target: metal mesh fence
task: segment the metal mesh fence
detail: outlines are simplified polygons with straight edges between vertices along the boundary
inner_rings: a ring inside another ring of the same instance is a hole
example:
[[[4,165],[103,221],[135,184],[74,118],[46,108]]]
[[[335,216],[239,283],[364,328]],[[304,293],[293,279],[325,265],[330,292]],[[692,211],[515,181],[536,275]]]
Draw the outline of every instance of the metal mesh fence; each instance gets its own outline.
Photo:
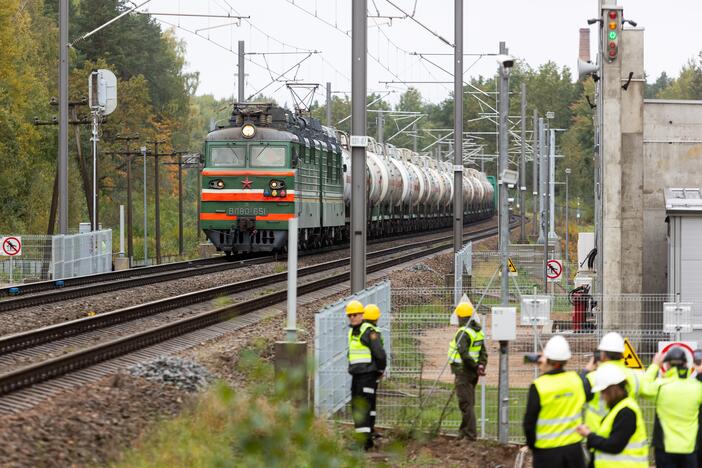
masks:
[[[22,249],[21,255],[13,257],[0,257],[0,283],[15,284],[45,280],[65,278],[112,271],[112,230],[106,230],[100,231],[69,235],[21,235]]]
[[[112,230],[107,230],[70,235],[54,235],[52,241],[52,258],[53,278],[58,279],[107,272],[112,270]]]
[[[393,373],[381,381],[378,404],[378,424],[398,427],[456,432],[460,424],[461,416],[453,389],[453,376],[447,362],[448,345],[457,330],[449,322],[453,306],[454,289],[450,288],[418,289],[392,289],[392,310],[390,327],[394,344],[390,354],[393,364]],[[630,340],[644,364],[648,365],[657,349],[657,341],[673,340],[674,335],[662,331],[662,303],[669,299],[664,296],[638,296],[596,297],[589,299],[594,311],[574,320],[573,307],[567,294],[553,294],[551,319],[539,325],[522,322],[519,289],[513,283],[509,302],[517,307],[517,338],[509,343],[509,440],[516,443],[523,443],[522,419],[525,411],[528,387],[539,372],[534,365],[524,362],[523,354],[538,351],[553,334],[563,334],[570,343],[573,357],[566,367],[573,370],[583,370],[604,333],[614,329]],[[500,289],[469,289],[464,291],[471,299],[487,336],[488,363],[487,376],[481,379],[476,395],[476,412],[480,437],[497,438],[498,343],[491,339],[490,307],[499,303]],[[653,403],[643,399],[641,403],[650,431],[653,419]],[[337,416],[350,421],[350,411],[347,406]]]
[[[366,305],[370,303],[376,304],[381,309],[381,316],[378,322],[378,327],[381,332],[385,349],[388,355],[388,364],[385,375],[393,374],[392,359],[393,340],[390,327],[391,295],[390,282],[383,282],[339,301],[327,307],[315,315],[315,380],[314,395],[315,413],[319,415],[330,415],[337,411],[350,401],[351,377],[348,373],[348,361],[347,356],[349,327],[345,312],[345,307],[350,300],[357,300]]]
[[[0,282],[5,283],[17,283],[25,281],[37,281],[50,279],[51,249],[51,236],[43,235],[22,235],[22,252],[20,256],[12,257],[8,257],[4,256],[0,257]]]

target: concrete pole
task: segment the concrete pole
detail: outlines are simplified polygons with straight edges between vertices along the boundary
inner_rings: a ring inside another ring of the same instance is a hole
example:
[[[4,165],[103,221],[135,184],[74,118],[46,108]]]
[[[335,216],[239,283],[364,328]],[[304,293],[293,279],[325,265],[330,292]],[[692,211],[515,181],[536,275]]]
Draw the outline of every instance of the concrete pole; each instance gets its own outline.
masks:
[[[508,269],[509,227],[508,185],[504,180],[503,174],[508,168],[508,126],[507,122],[509,111],[509,70],[501,66],[500,71],[499,106],[499,151],[498,170],[500,210],[499,242],[501,262],[501,304],[504,308],[509,305],[509,273]],[[498,424],[498,439],[501,444],[507,444],[509,437],[509,390],[508,367],[508,341],[499,341],[499,371],[498,394],[499,403]],[[500,42],[500,54],[507,54],[507,49],[504,42]]]
[[[540,229],[538,243],[544,243],[546,236],[545,213],[545,198],[547,190],[546,185],[547,177],[547,164],[544,163],[545,149],[545,138],[544,119],[540,117],[538,123],[539,144],[538,148],[539,170],[539,223]]]
[[[416,122],[415,122],[412,127],[413,137],[413,150],[416,154],[417,151],[418,145],[418,139],[417,126]]]
[[[200,194],[202,186],[202,178],[201,169],[198,165],[197,186],[197,191],[196,189],[197,197],[197,205],[196,228],[196,238],[199,244],[201,233],[200,215],[201,213],[201,194]]]
[[[539,165],[538,151],[539,143],[539,122],[538,111],[534,110],[532,131],[533,135],[532,140],[532,201],[533,205],[532,234],[533,238],[538,235],[537,210],[539,195],[539,181],[538,183]]]
[[[556,141],[555,134],[556,134],[555,130],[551,129],[550,132],[549,157],[549,235],[549,239],[554,239],[558,237],[555,231],[555,161]]]
[[[158,140],[154,142],[154,183],[155,205],[155,238],[156,260],[157,265],[161,263],[160,215],[160,193],[159,177],[160,173],[159,162],[159,142]]]
[[[147,150],[146,146],[142,146],[141,149],[143,160],[143,243],[144,265],[145,267],[147,265],[148,255],[148,228],[147,205]]]
[[[131,263],[134,254],[133,249],[133,231],[132,208],[132,186],[131,188],[132,170],[132,155],[130,155],[129,142],[127,142],[127,154],[126,158],[127,168],[127,216],[126,214],[127,222],[127,248],[128,264],[131,269]]]
[[[59,118],[58,159],[57,163],[59,195],[59,234],[68,234],[68,159],[69,91],[69,79],[68,70],[69,66],[68,47],[69,19],[69,0],[60,0],[59,5]]]
[[[364,289],[366,284],[366,204],[367,196],[365,175],[366,171],[367,117],[366,107],[367,81],[367,0],[352,0],[352,138],[352,149],[351,226],[351,243],[350,247],[351,261],[351,292],[355,293]]]
[[[453,200],[454,222],[454,254],[461,250],[463,239],[463,212],[462,181],[463,164],[462,155],[463,113],[463,0],[454,0],[454,103],[454,190]]]
[[[571,172],[571,168],[565,168],[565,204],[566,202],[565,212],[565,269],[566,289],[568,289],[570,277],[569,260],[569,176]]]
[[[245,41],[238,41],[238,102],[241,103],[245,101]]]
[[[288,226],[287,279],[288,283],[287,298],[287,322],[286,333],[288,342],[296,342],[297,338],[296,315],[297,283],[298,253],[297,249],[298,239],[298,218],[296,209],[296,216],[290,219]]]
[[[178,155],[178,211],[179,209],[178,226],[179,252],[179,256],[183,256],[184,252],[184,246],[183,223],[183,201],[182,178],[182,159],[180,155]]]
[[[327,81],[326,86],[326,124],[328,127],[332,127],[332,92],[331,83]]]
[[[521,218],[520,225],[520,242],[526,242],[526,235],[525,216],[526,212],[525,205],[526,181],[526,84],[521,82],[521,132],[520,136],[521,140],[520,169],[519,173],[520,207],[520,214]]]
[[[378,143],[381,145],[385,144],[384,143],[384,116],[381,111],[380,113],[379,111],[377,120],[378,132]]]
[[[119,256],[124,257],[125,252],[124,248],[125,240],[125,209],[124,205],[120,205],[119,209],[120,227],[120,243]]]

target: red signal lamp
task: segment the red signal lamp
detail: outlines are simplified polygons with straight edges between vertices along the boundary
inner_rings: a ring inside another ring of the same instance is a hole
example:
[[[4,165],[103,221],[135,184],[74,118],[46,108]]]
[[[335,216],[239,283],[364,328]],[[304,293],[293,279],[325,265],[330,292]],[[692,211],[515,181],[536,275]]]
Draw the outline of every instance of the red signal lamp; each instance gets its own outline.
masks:
[[[617,12],[615,11],[610,11],[609,14],[609,18],[614,20],[615,19],[617,18]]]

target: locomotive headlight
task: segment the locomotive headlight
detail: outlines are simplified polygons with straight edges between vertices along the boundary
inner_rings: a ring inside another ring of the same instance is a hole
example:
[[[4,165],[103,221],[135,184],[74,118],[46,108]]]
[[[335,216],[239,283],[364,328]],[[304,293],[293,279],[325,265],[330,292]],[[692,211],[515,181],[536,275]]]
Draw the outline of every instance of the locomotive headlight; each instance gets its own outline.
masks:
[[[220,179],[210,180],[209,185],[210,187],[216,189],[223,189],[225,185],[224,181]]]
[[[254,137],[256,131],[254,125],[250,123],[247,123],[243,125],[242,130],[242,136],[245,138],[249,139]]]

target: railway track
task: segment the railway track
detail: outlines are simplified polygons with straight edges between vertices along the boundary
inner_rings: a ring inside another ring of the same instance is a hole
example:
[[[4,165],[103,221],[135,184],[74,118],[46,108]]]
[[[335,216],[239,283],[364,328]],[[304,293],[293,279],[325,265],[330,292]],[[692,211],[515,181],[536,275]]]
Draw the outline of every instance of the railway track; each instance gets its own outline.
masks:
[[[147,329],[142,329],[137,325],[137,332],[95,344],[90,342],[95,339],[86,334],[140,319],[224,295],[250,290],[285,281],[286,273],[268,276],[195,293],[192,293],[146,304],[13,335],[0,339],[0,365],[11,366],[13,359],[19,365],[35,358],[41,361],[0,374],[0,395],[9,395],[23,388],[73,372],[165,341],[285,301],[287,293],[286,288],[251,299],[193,315]],[[433,240],[413,244],[409,253],[407,245],[369,253],[369,258],[394,257],[368,265],[367,270],[371,273],[436,253],[451,247],[452,243]],[[349,270],[338,273],[332,273],[298,286],[298,294],[302,295],[344,282],[349,279]],[[300,277],[331,271],[348,264],[349,258],[311,266],[298,271]],[[496,233],[497,227],[481,229],[464,235],[465,240],[477,240],[492,236]],[[65,352],[80,346],[85,346],[75,351]],[[0,402],[0,412],[3,405],[4,397]]]
[[[44,282],[30,283],[20,286],[18,295],[9,292],[16,287],[0,288],[0,312],[4,312],[92,296],[105,293],[185,278],[215,273],[273,262],[277,259],[273,256],[261,256],[233,261],[222,256],[213,258],[194,260],[112,272]],[[349,245],[343,245],[330,248],[304,251],[300,256],[310,256],[345,249]],[[417,237],[417,233],[372,240],[369,244],[400,240]],[[478,226],[485,222],[478,222]]]

